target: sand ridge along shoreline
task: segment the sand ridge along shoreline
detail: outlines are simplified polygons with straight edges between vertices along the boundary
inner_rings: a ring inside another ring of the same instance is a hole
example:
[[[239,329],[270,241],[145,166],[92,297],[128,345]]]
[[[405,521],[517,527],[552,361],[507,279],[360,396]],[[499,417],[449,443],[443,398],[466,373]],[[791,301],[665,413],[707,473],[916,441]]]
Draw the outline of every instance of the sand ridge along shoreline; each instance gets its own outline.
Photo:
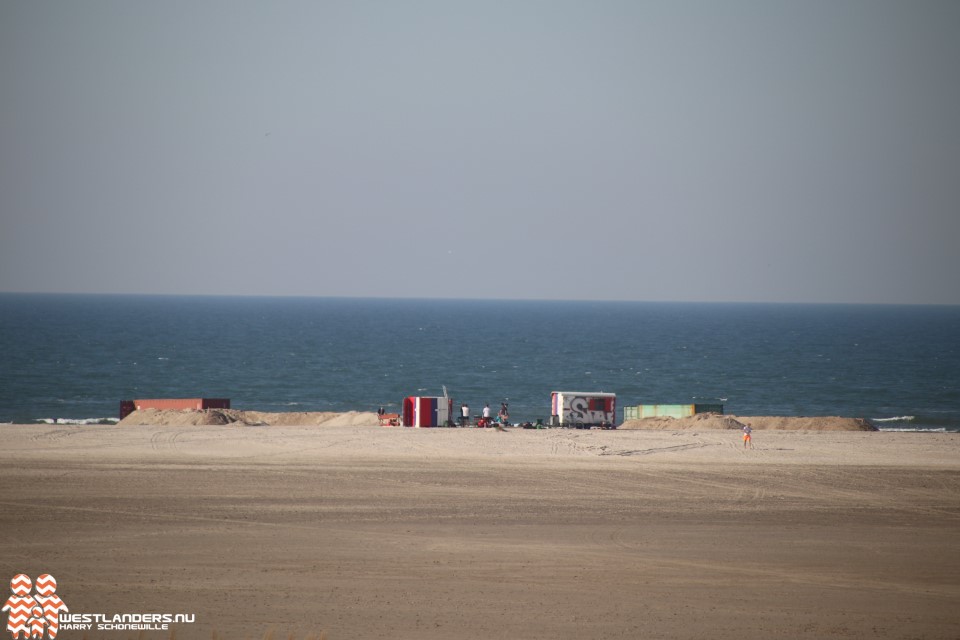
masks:
[[[74,613],[186,612],[197,615],[195,623],[174,628],[176,640],[291,638],[392,638],[438,640],[496,637],[541,640],[600,638],[754,639],[891,638],[957,639],[960,635],[960,559],[955,538],[960,521],[960,434],[771,429],[754,431],[755,450],[745,450],[735,429],[524,430],[380,428],[358,413],[312,425],[0,425],[0,568],[8,575],[55,575],[58,594]],[[89,638],[133,640],[138,633],[93,632]],[[167,640],[170,632],[141,636]],[[64,640],[84,634],[62,632]]]
[[[122,425],[224,425],[231,424],[253,426],[371,426],[378,425],[377,415],[372,412],[267,412],[225,409],[211,409],[198,411],[145,409],[133,412],[121,421]],[[860,431],[876,431],[875,427],[865,419],[830,416],[817,417],[737,416],[706,413],[683,418],[659,417],[627,421],[617,427],[626,430],[741,429],[745,425],[760,430]]]

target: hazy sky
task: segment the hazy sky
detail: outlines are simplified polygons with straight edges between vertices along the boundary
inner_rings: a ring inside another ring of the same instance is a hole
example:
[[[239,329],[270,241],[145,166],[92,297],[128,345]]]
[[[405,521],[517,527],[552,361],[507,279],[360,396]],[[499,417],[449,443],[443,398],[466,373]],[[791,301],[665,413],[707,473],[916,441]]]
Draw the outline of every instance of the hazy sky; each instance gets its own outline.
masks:
[[[895,0],[710,1],[534,1],[284,2],[0,0],[0,291],[737,301],[960,303],[960,3]]]

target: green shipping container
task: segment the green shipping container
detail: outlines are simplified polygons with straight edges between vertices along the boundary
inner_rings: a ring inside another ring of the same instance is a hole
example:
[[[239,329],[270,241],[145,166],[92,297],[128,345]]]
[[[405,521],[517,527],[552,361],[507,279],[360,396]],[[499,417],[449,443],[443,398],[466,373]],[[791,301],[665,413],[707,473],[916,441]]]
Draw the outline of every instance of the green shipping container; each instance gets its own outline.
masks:
[[[657,417],[667,417],[678,418],[687,417],[701,413],[723,413],[723,404],[648,404],[647,405],[627,406],[623,409],[623,421]]]

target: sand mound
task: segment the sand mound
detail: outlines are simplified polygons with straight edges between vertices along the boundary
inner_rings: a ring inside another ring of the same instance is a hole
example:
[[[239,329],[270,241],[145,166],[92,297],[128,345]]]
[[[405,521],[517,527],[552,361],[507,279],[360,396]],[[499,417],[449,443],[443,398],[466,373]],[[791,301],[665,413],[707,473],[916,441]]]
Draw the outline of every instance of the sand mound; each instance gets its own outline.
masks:
[[[821,431],[877,431],[876,427],[866,420],[861,418],[848,418],[835,416],[817,417],[792,417],[756,416],[754,417],[738,417],[737,419],[745,424],[749,424],[753,429],[764,430],[798,430]]]
[[[170,426],[224,425],[234,423],[237,419],[230,410],[213,409],[200,411],[144,409],[133,412],[120,421],[118,425],[145,425]]]
[[[371,412],[293,412],[273,413],[224,409],[192,410],[163,410],[147,409],[131,413],[118,424],[126,425],[185,426],[220,425],[257,426],[378,426],[377,414]],[[739,430],[746,424],[758,430],[859,431],[876,431],[875,427],[861,418],[821,417],[736,416],[712,414],[699,414],[694,416],[679,418],[661,417],[627,421],[617,428],[624,430]]]
[[[742,429],[744,423],[739,421],[734,417],[715,414],[699,414],[694,416],[681,418],[661,417],[648,418],[624,422],[618,429],[635,430],[673,430],[696,429],[709,430]]]
[[[372,412],[296,412],[274,413],[225,409],[191,410],[166,410],[146,409],[133,412],[121,421],[119,425],[191,426],[235,424],[239,426],[375,426],[379,423],[376,414]]]
[[[361,412],[353,411],[344,413],[330,412],[297,412],[269,413],[252,411],[240,412],[244,420],[252,424],[262,424],[272,426],[375,426],[379,424],[376,414],[372,412]]]
[[[825,417],[729,416],[714,414],[699,414],[694,416],[681,418],[661,417],[627,421],[618,427],[619,429],[636,430],[676,430],[697,429],[708,430],[741,429],[745,424],[756,430],[859,431],[876,431],[875,427],[862,418]]]

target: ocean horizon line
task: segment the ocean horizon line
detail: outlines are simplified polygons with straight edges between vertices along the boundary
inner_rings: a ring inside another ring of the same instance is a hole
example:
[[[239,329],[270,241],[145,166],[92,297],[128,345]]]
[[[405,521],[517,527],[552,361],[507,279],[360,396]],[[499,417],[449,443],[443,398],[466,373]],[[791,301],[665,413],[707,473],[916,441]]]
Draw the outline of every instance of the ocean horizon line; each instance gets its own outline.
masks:
[[[278,294],[211,293],[129,292],[65,292],[43,291],[0,291],[0,296],[23,297],[69,297],[142,298],[200,299],[298,300],[413,302],[505,303],[614,304],[717,306],[837,307],[910,307],[959,308],[960,303],[846,301],[716,300],[597,298],[572,298],[466,297],[406,296]]]

